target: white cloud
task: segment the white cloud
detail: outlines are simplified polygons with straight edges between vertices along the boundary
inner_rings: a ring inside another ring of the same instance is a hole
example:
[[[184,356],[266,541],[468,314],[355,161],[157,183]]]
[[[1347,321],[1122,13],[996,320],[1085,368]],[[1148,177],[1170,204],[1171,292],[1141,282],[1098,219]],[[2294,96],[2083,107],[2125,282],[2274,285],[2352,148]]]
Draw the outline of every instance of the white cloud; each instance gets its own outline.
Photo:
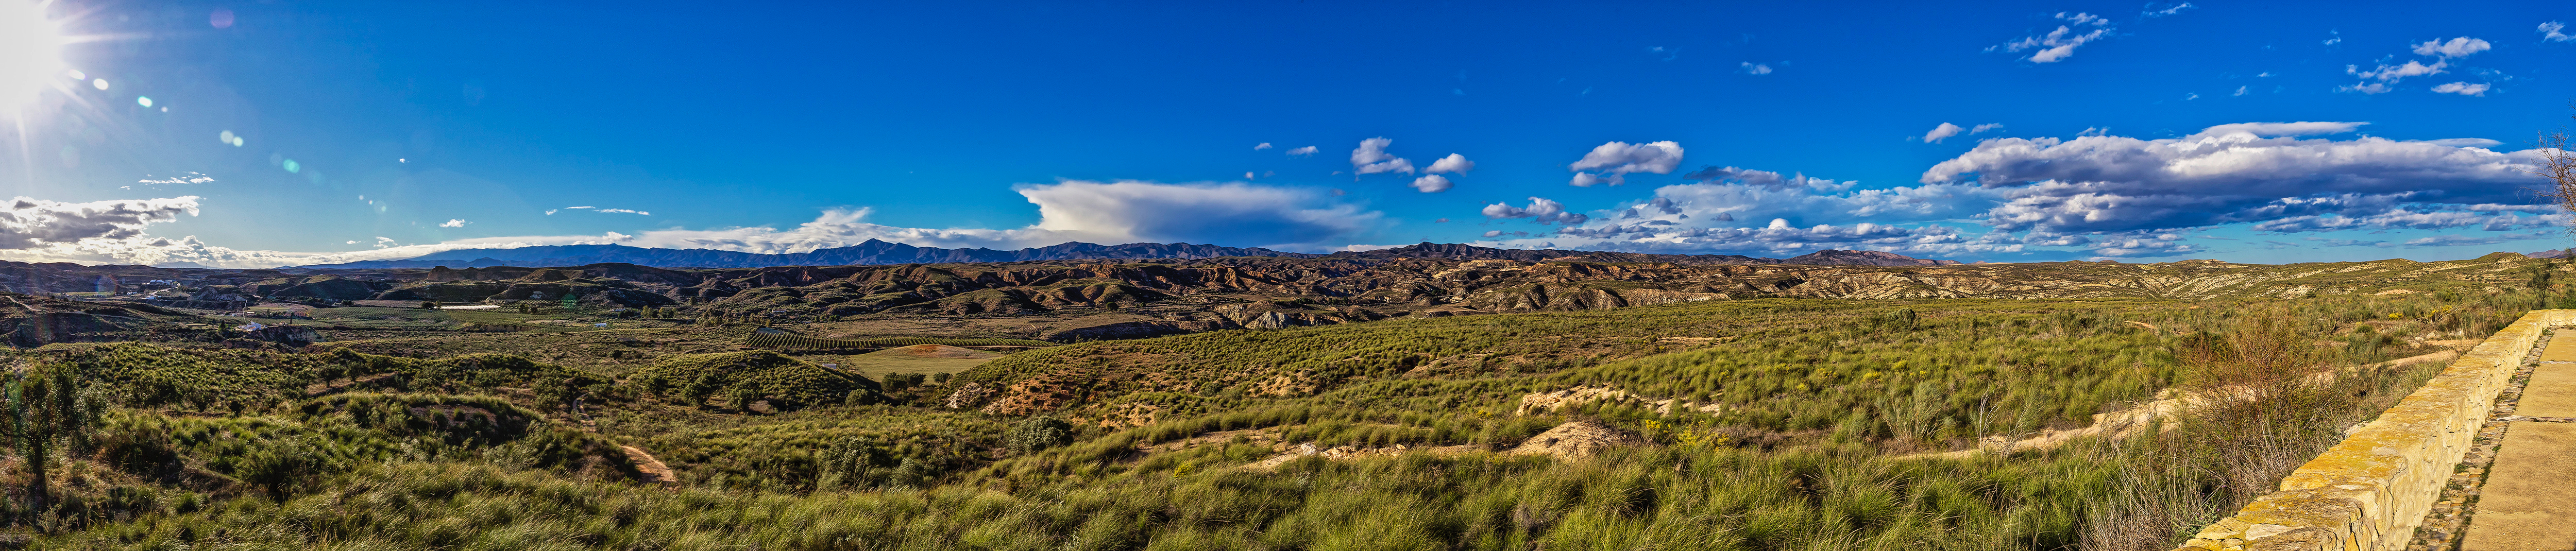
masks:
[[[1306,146],[1288,150],[1284,153],[1288,156],[1302,157],[1303,156],[1310,156],[1319,152],[1318,146]]]
[[[1759,64],[1751,62],[1742,62],[1739,71],[1751,75],[1766,75],[1774,72],[1774,69],[1766,64]]]
[[[1919,138],[1926,143],[1938,143],[1947,138],[1958,135],[1968,129],[1948,122],[1943,122]]]
[[[2563,22],[2555,21],[2541,23],[2536,30],[2544,34],[2543,40],[2550,42],[2560,42],[2576,40],[2576,35],[2567,34],[2563,32],[2566,27]]]
[[[2435,93],[2456,94],[2466,96],[2483,96],[2490,88],[2490,84],[2482,83],[2453,82],[2435,86],[2430,89]]]
[[[2175,15],[2187,9],[2198,7],[2188,2],[2184,2],[2173,6],[2161,9],[2156,9],[2154,4],[2148,4],[2145,11],[2141,12],[2141,18],[2156,18]]]
[[[175,221],[181,212],[193,216],[199,213],[199,196],[186,196],[171,198],[96,201],[83,203],[66,203],[21,196],[0,209],[0,249],[14,250],[37,248],[96,239],[114,240],[140,236],[148,224]]]
[[[1422,171],[1427,174],[1450,173],[1462,173],[1472,170],[1476,164],[1459,154],[1454,153],[1436,160],[1427,168]]]
[[[2464,36],[2454,38],[2446,42],[2437,39],[2412,46],[2412,51],[2418,55],[2437,56],[2444,58],[2456,58],[2491,49],[2491,44],[2484,40]]]
[[[2449,60],[2492,49],[2491,44],[2484,40],[2463,36],[2444,41],[2439,39],[2412,45],[2411,51],[2418,55],[2435,57],[2433,64],[2426,64],[2419,60],[2409,60],[2402,64],[2393,65],[2385,62],[2375,63],[2371,70],[2361,70],[2358,65],[2347,65],[2346,73],[2360,78],[2364,82],[2336,87],[2337,91],[2377,94],[2393,91],[2396,83],[2407,78],[2448,73]],[[2489,85],[2458,82],[2434,87],[2435,92],[2467,95],[2483,95]],[[2491,77],[2499,76],[2495,71],[2476,71]]]
[[[2054,18],[2069,22],[2044,35],[2027,37],[2008,43],[2004,47],[2007,51],[2016,52],[2027,50],[2036,50],[2023,59],[2035,63],[2051,63],[2071,57],[2077,47],[2107,36],[2113,29],[2109,20],[2086,13],[2071,14],[2060,12]],[[2088,26],[2093,28],[2087,30],[2078,30]]]
[[[2347,65],[2347,73],[2366,79],[2374,79],[2384,83],[2393,82],[2410,77],[2446,73],[2447,61],[2437,60],[2434,64],[2426,65],[2414,60],[2410,60],[2402,65],[2379,64],[2375,69],[2367,71],[2358,70],[2357,66]]]
[[[1667,174],[1675,170],[1685,151],[1674,141],[1663,141],[1635,144],[1613,141],[1596,147],[1579,160],[1569,166],[1570,170],[1578,171],[1571,185],[1586,187],[1597,183],[1624,184],[1624,174],[1640,172],[1659,174]],[[1589,174],[1581,171],[1599,171],[1605,178]]]
[[[456,249],[611,243],[645,247],[698,248],[776,254],[855,245],[873,238],[922,246],[1020,248],[1078,241],[1106,244],[1185,241],[1306,251],[1332,250],[1348,243],[1353,236],[1378,227],[1383,214],[1338,201],[1316,190],[1233,183],[1189,183],[1063,181],[1014,188],[1040,210],[1038,223],[1015,229],[913,228],[867,223],[869,209],[829,209],[812,221],[785,230],[767,226],[702,229],[666,229],[627,234],[489,237],[408,246],[380,236],[371,250],[344,252],[287,252],[231,249],[207,244],[193,237],[170,239],[143,235],[143,225],[172,220],[178,212],[196,212],[198,197],[70,204],[22,198],[19,208],[0,212],[0,244],[21,243],[17,250],[0,250],[0,258],[21,261],[260,267],[407,258]]]
[[[2179,228],[2264,220],[2336,210],[2359,212],[2392,208],[2387,202],[2358,211],[2353,207],[2288,200],[2325,195],[2391,196],[2403,193],[2411,201],[2433,203],[2507,203],[2531,200],[2520,193],[2531,183],[2519,170],[2528,163],[2531,152],[2499,153],[2454,140],[2400,141],[2370,136],[2346,140],[2296,138],[2302,136],[2351,132],[2363,122],[2298,122],[2222,124],[2185,137],[2152,140],[2112,136],[1989,140],[1955,158],[1936,164],[1922,175],[1922,183],[1973,184],[2004,191],[2010,199],[1983,214],[1988,225],[2001,229],[2065,233]]]
[[[627,214],[650,215],[649,212],[631,209],[615,208],[604,208],[593,206],[572,206],[559,209],[550,209],[544,213],[550,215],[561,210],[589,210],[601,213],[618,213]]]
[[[2001,123],[1987,123],[1974,126],[1969,132],[1969,134],[1978,134],[1990,131],[1999,131],[2006,126]]]
[[[471,223],[460,219],[450,219],[445,222],[438,225],[439,227],[450,228],[460,228],[467,224]]]
[[[2489,151],[2496,141],[2476,138],[2406,141],[2375,137],[2314,138],[2355,132],[2364,122],[2244,122],[2213,126],[2188,136],[2155,140],[2105,135],[2098,127],[2077,138],[1996,138],[1925,172],[1921,185],[1864,190],[1859,183],[1735,167],[1708,167],[1682,175],[1699,183],[1660,187],[1650,198],[1629,202],[1537,235],[1487,234],[1485,245],[1518,247],[1547,246],[1651,252],[1726,252],[1796,254],[1823,248],[1884,250],[1922,257],[2022,252],[2032,247],[2079,248],[2099,257],[2166,257],[2207,251],[2184,234],[2186,229],[2234,225],[2265,233],[2420,231],[2462,228],[2493,232],[2546,230],[2576,219],[2551,205],[2528,204],[2526,168],[2534,153]],[[1529,217],[1562,212],[1562,205],[1534,200],[1528,208],[1495,203],[1484,208],[1489,217]],[[2370,241],[2383,247],[2464,246],[2492,238]],[[1737,221],[1771,221],[1755,228]]]
[[[2346,196],[2308,199],[2284,199],[2283,203],[2317,202],[2334,203],[2329,210],[2342,211],[2323,214],[2282,217],[2254,224],[2251,229],[2264,232],[2289,233],[2364,230],[2374,231],[2414,229],[2419,230],[2476,227],[2486,231],[2504,231],[2563,227],[2572,217],[2553,205],[2403,205],[2404,197]]]
[[[1426,174],[1414,180],[1410,185],[1423,193],[1437,193],[1451,189],[1453,183],[1445,177],[1435,174]]]
[[[2546,234],[2536,233],[2509,234],[2488,236],[2465,236],[2449,234],[2413,239],[2403,243],[2408,246],[2481,246],[2513,241],[2541,239],[2548,237]]]
[[[2235,96],[2241,96],[2246,95],[2249,91],[2249,86],[2241,86],[2230,95]]]
[[[140,184],[197,184],[212,183],[217,180],[210,176],[197,172],[187,172],[180,175],[162,178],[148,178],[136,181]]]
[[[1351,153],[1350,162],[1354,168],[1354,174],[1367,174],[1393,172],[1411,174],[1416,170],[1409,160],[1396,157],[1385,152],[1385,148],[1391,144],[1393,140],[1383,137],[1377,137],[1364,140]]]
[[[1262,150],[1274,148],[1272,144],[1268,142],[1262,142],[1251,148],[1254,150]]]
[[[1581,172],[1577,172],[1570,178],[1569,185],[1580,187],[1591,187],[1609,181],[1599,176],[1589,173]]]
[[[1590,219],[1587,215],[1565,211],[1561,203],[1540,197],[1529,197],[1531,203],[1526,207],[1513,207],[1506,203],[1497,203],[1488,205],[1482,209],[1482,213],[1489,219],[1529,218],[1540,224],[1561,223],[1569,225],[1582,224]]]

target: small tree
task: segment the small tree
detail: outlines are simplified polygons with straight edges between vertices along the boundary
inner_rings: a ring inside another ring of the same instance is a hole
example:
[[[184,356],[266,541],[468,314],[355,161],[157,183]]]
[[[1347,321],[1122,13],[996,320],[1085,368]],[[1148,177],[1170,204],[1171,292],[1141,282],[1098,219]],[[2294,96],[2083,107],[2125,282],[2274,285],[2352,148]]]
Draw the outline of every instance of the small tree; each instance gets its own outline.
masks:
[[[2558,132],[2542,132],[2537,136],[2535,150],[2537,154],[2533,168],[2525,172],[2552,180],[2551,187],[2542,192],[2543,196],[2553,199],[2561,206],[2571,211],[2576,211],[2576,152],[2571,152],[2571,135],[2562,129]],[[2570,232],[2576,235],[2576,222],[2571,222]]]
[[[77,450],[89,448],[89,431],[104,413],[105,403],[96,396],[82,391],[78,376],[68,368],[52,367],[33,373],[12,373],[5,389],[8,419],[6,428],[14,449],[24,460],[31,474],[29,494],[35,508],[42,508],[48,499],[49,481],[47,474],[52,457],[62,444]]]

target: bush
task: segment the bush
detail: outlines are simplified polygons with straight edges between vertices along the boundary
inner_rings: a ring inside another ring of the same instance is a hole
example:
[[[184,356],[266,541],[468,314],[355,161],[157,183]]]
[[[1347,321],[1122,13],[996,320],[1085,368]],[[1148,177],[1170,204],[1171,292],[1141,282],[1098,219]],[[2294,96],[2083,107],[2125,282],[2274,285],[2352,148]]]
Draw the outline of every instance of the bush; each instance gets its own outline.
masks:
[[[774,397],[773,406],[783,406],[782,401],[797,405],[808,405],[847,402],[850,393],[863,391],[872,395],[880,390],[875,381],[764,350],[742,352],[672,356],[639,373],[634,380],[645,391],[682,397],[692,405],[702,405],[705,398],[728,391],[727,399],[738,398],[731,393],[752,393],[755,399],[759,396]]]
[[[1036,416],[1022,421],[1014,425],[1005,436],[1006,444],[1014,454],[1026,454],[1071,443],[1073,439],[1071,424],[1051,416]]]

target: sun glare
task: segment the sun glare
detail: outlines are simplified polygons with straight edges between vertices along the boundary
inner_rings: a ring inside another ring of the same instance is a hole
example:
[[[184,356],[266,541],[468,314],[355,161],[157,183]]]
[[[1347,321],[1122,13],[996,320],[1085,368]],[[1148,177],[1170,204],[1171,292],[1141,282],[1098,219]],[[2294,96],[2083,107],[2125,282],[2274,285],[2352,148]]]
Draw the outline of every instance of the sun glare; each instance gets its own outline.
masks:
[[[45,16],[47,3],[22,0],[0,0],[0,108],[13,113],[33,100],[56,79],[62,78],[66,71],[61,56],[63,41],[58,24]]]

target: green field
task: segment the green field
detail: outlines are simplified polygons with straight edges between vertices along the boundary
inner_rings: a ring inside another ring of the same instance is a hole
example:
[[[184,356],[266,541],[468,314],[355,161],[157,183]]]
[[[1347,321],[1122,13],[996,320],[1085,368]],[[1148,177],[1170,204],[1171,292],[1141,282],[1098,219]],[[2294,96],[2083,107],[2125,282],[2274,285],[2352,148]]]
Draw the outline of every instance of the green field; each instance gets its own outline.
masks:
[[[803,355],[805,359],[820,363],[837,364],[840,369],[860,373],[870,378],[882,380],[885,375],[897,373],[918,374],[956,373],[966,371],[1008,354],[933,344],[922,344],[888,349],[853,355]]]

